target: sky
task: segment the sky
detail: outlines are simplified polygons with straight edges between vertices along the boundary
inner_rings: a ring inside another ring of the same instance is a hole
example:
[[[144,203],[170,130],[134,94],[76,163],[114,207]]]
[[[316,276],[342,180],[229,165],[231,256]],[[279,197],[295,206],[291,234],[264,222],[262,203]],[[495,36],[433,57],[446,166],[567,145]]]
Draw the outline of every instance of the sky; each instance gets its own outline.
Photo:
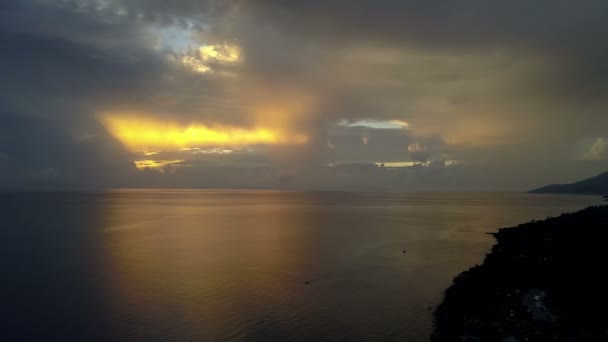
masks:
[[[552,183],[567,183],[608,171],[608,3],[604,0],[478,0],[464,1],[412,0],[341,1],[323,0],[2,0],[0,4],[0,189],[190,188],[228,188],[377,191],[522,191]]]

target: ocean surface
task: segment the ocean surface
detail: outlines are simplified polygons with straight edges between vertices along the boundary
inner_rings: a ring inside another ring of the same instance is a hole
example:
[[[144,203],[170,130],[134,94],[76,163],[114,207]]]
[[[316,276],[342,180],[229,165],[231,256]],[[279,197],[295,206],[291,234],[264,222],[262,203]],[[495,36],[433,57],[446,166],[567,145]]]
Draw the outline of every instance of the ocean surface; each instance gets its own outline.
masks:
[[[602,203],[600,197],[499,193],[427,193],[407,194],[283,192],[273,191],[123,190],[94,193],[0,194],[0,258],[2,265],[0,319],[0,340],[111,341],[428,341],[431,330],[433,308],[441,302],[442,294],[457,274],[481,262],[495,241],[488,233],[505,227]]]

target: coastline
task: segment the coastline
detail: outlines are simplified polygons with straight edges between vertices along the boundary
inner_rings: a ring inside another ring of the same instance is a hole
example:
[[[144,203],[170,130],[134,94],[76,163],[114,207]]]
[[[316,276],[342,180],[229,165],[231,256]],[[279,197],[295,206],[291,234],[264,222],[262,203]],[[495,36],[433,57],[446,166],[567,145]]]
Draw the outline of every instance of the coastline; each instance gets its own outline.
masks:
[[[450,287],[446,290],[444,299],[434,312],[434,329],[431,341],[597,341],[608,340],[608,293],[608,279],[605,275],[605,262],[608,258],[606,243],[608,236],[608,205],[590,207],[574,213],[570,213],[540,221],[533,221],[509,228],[503,228],[493,234],[497,241],[481,265],[477,265],[457,276]]]

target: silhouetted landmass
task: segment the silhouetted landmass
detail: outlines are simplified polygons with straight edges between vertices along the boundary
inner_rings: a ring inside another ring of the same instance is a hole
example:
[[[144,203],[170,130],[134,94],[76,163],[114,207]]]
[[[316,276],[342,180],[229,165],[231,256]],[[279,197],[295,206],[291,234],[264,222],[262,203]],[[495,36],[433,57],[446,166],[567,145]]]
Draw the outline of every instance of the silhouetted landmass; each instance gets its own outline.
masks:
[[[601,194],[603,195],[608,194],[608,171],[601,174],[575,183],[567,184],[558,184],[550,185],[529,191],[531,193],[544,193],[567,194]]]
[[[534,221],[511,228],[501,229],[495,235],[497,242],[482,264],[474,267],[456,277],[452,286],[446,291],[443,303],[436,309],[433,341],[608,341],[608,272],[605,264],[608,259],[608,206],[599,206],[541,221]]]

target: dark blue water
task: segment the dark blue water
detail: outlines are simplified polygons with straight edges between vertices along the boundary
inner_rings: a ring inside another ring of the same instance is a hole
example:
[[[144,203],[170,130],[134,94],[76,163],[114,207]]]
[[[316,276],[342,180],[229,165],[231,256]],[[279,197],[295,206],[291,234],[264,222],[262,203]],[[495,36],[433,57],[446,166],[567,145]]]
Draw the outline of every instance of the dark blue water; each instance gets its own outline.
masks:
[[[602,202],[597,197],[514,194],[415,194],[307,193],[260,191],[124,191],[88,194],[0,194],[1,230],[0,259],[2,263],[0,340],[89,341],[94,340],[181,341],[427,341],[430,333],[432,313],[428,308],[436,306],[455,275],[481,261],[495,240],[485,232]]]

